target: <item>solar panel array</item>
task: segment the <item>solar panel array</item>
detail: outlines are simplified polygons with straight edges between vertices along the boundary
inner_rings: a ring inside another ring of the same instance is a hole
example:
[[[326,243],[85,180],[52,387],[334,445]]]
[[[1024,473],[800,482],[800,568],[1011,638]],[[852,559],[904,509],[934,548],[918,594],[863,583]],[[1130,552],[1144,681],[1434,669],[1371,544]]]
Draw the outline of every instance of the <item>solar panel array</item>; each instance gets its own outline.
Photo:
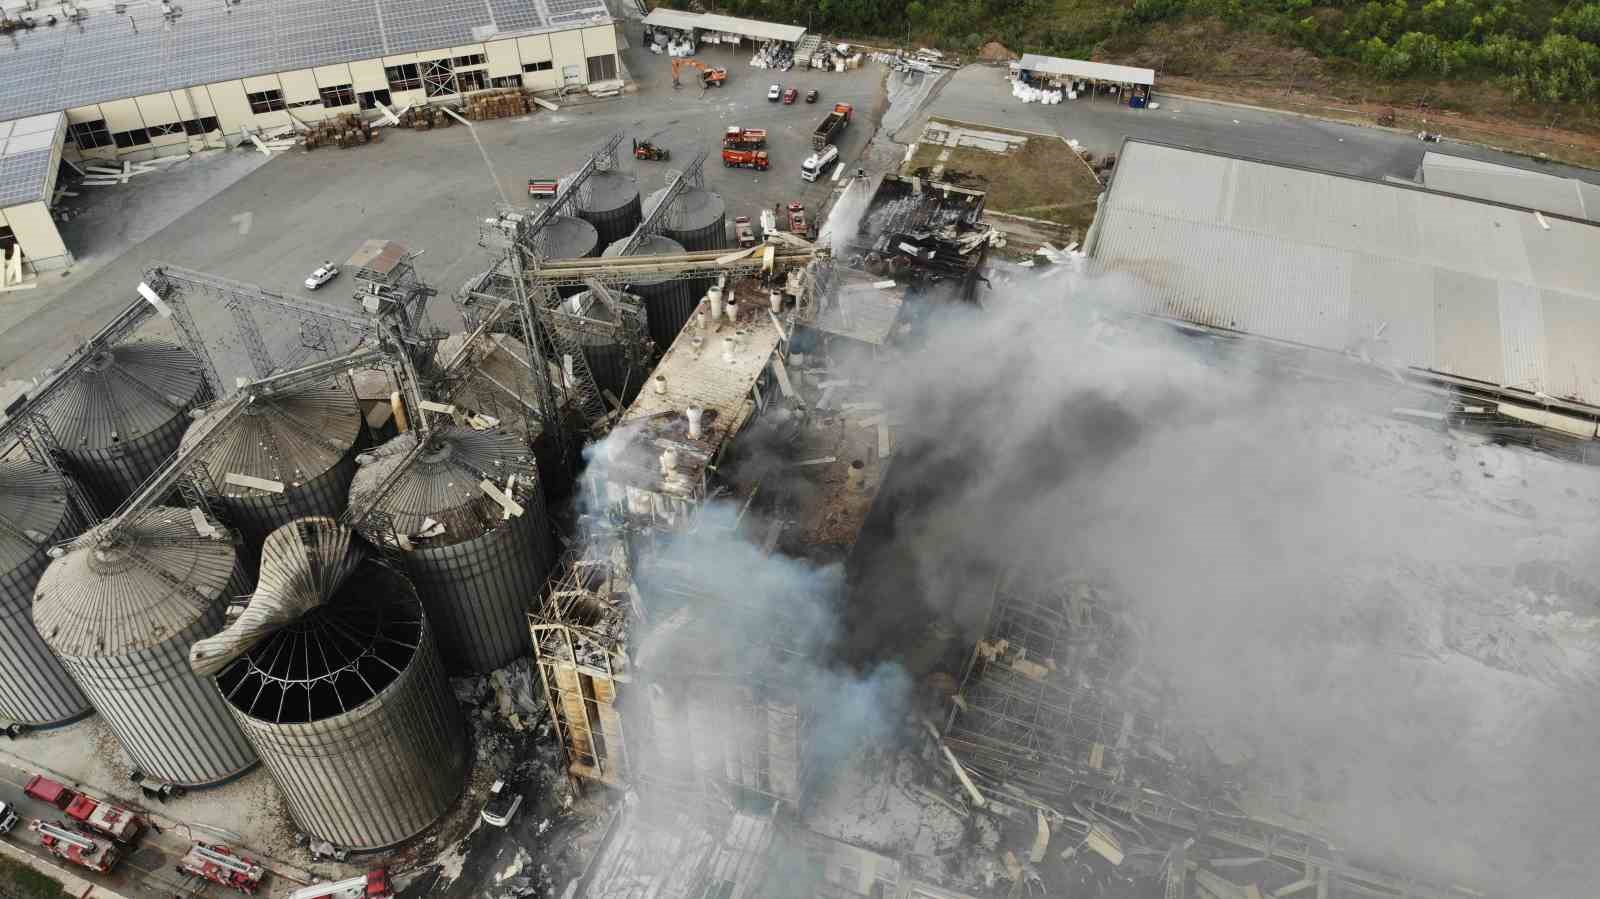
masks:
[[[56,113],[0,123],[0,208],[43,199],[50,172],[49,168],[56,136],[62,127],[62,114]]]
[[[567,27],[608,15],[603,0],[549,0],[550,18],[543,16],[532,0],[244,0],[190,5],[171,23],[149,6],[136,6],[123,16],[97,8],[76,23],[18,31],[0,49],[0,114],[10,118],[239,78],[480,42],[489,28],[502,35]]]

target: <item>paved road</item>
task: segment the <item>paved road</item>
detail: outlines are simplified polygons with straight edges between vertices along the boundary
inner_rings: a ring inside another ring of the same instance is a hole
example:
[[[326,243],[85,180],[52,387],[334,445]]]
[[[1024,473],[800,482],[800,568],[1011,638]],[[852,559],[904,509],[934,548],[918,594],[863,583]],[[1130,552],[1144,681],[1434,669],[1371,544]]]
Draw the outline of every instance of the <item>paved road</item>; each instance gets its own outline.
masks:
[[[914,141],[929,113],[979,123],[1057,134],[1078,141],[1096,153],[1114,152],[1128,136],[1372,178],[1415,176],[1426,148],[1600,183],[1600,172],[1552,163],[1546,164],[1472,145],[1449,143],[1428,146],[1405,134],[1270,111],[1158,96],[1160,110],[1134,110],[1105,101],[1082,100],[1050,106],[1022,103],[1011,96],[1004,69],[971,65],[946,78],[925,111],[895,135],[900,142]]]

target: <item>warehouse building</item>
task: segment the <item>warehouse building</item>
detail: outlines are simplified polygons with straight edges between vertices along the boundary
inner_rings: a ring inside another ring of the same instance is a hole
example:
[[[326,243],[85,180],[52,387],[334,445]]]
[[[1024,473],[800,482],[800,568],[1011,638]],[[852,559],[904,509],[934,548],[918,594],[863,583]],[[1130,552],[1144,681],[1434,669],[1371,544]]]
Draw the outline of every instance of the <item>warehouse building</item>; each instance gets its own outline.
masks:
[[[1452,387],[1499,404],[1500,413],[1593,440],[1600,411],[1600,281],[1600,227],[1582,219],[1424,189],[1405,183],[1376,181],[1131,140],[1124,143],[1113,181],[1087,241],[1094,271],[1132,276],[1138,289],[1117,292],[1142,312],[1222,332],[1243,333],[1285,344],[1330,351]]]
[[[1566,177],[1429,151],[1425,153],[1419,171],[1420,184],[1432,190],[1535,209],[1593,222],[1600,222],[1600,185]]]
[[[72,260],[47,211],[59,159],[99,159],[172,153],[239,142],[244,130],[273,130],[338,114],[457,99],[474,91],[502,87],[556,90],[615,80],[621,71],[616,27],[602,0],[451,0],[425,4],[412,0],[375,0],[355,5],[321,0],[232,0],[214,4],[90,4],[72,8],[64,20],[36,12],[0,46],[0,113],[18,121],[0,123],[0,131],[23,137],[16,155],[0,156],[0,250],[18,246],[36,268],[62,267]],[[50,129],[44,117],[62,114],[45,159],[40,134]]]

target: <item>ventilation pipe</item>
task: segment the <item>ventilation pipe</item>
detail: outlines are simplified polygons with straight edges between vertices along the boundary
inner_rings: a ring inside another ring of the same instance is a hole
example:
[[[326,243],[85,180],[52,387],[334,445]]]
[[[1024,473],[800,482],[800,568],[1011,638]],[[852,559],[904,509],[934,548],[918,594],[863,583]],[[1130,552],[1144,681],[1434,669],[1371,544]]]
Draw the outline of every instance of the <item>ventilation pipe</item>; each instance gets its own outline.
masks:
[[[722,338],[722,358],[725,363],[732,364],[735,360],[735,342],[732,336]]]
[[[847,470],[847,480],[846,485],[849,490],[859,492],[865,488],[865,463],[858,459],[852,461]]]
[[[708,295],[710,310],[710,316],[713,321],[720,321],[724,313],[724,299],[722,290],[719,286],[714,286],[709,289]]]
[[[691,405],[686,408],[686,415],[688,426],[688,436],[692,439],[700,439],[702,434],[702,429],[701,425],[704,410],[700,407]]]
[[[665,395],[667,391],[667,380],[665,375],[657,375],[653,378],[652,385],[654,393],[658,395]]]

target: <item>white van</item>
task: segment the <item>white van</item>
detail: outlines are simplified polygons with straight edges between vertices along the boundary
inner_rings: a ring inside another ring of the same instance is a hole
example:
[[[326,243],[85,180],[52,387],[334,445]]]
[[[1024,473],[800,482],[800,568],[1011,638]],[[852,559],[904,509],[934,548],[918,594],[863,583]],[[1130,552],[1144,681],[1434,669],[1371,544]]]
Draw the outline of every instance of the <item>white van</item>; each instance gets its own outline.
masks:
[[[829,143],[823,151],[810,155],[802,163],[801,177],[806,181],[813,182],[823,173],[827,171],[839,159],[839,151],[835,145]]]

